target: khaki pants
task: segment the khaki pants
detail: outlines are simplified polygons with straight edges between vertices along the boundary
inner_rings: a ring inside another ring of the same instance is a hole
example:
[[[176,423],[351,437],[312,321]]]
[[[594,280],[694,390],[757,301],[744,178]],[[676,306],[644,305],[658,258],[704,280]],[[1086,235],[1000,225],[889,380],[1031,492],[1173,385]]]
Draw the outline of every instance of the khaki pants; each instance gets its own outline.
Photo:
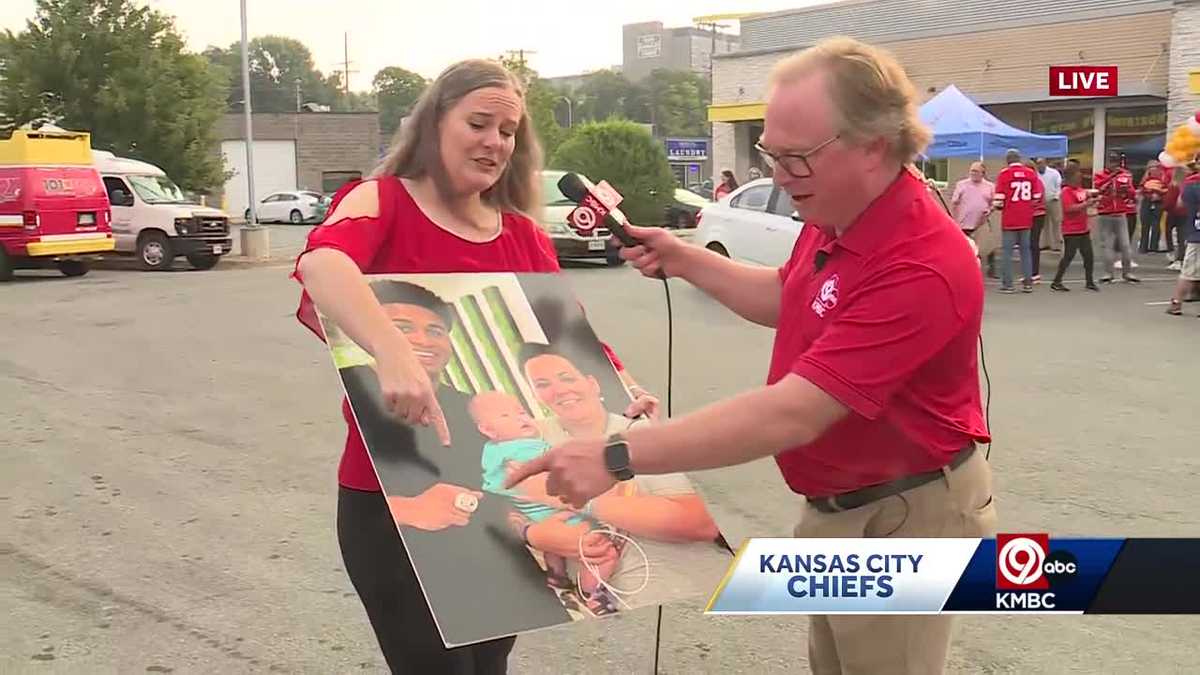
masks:
[[[827,514],[807,506],[793,534],[797,537],[838,538],[867,537],[991,537],[996,532],[996,513],[992,495],[991,472],[982,448],[978,448],[973,456],[953,471],[943,469],[943,477],[903,493],[849,511]],[[952,617],[947,615],[915,616],[883,615],[831,615],[811,617],[808,650],[811,671],[816,675],[932,675],[943,672],[951,639]]]
[[[1046,202],[1046,225],[1042,232],[1041,245],[1049,248],[1053,250],[1062,250],[1064,245],[1064,241],[1061,229],[1062,217],[1062,205],[1060,200]]]
[[[985,263],[988,257],[1000,247],[999,225],[996,221],[996,213],[989,215],[979,227],[970,233],[970,238],[975,242],[980,260]]]

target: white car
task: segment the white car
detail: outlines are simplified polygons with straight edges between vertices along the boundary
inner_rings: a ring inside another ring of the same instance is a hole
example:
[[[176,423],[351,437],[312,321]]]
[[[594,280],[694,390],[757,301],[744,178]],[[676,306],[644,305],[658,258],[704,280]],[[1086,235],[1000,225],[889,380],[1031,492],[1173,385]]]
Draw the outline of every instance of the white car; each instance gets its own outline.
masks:
[[[271,194],[259,202],[256,208],[256,219],[260,222],[289,222],[293,224],[301,224],[317,220],[322,214],[321,208],[327,198],[320,193],[309,191],[285,191]],[[248,208],[244,215],[248,222],[250,215]]]
[[[803,224],[793,219],[795,209],[788,194],[774,185],[770,178],[763,178],[744,184],[719,201],[706,207],[701,211],[694,241],[699,245],[736,260],[767,266],[779,267],[789,258]]]

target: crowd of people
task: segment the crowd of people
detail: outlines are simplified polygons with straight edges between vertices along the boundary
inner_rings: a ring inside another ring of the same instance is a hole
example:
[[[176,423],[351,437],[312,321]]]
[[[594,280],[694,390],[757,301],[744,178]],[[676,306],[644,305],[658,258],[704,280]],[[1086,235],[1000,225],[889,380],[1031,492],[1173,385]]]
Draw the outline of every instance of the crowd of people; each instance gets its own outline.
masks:
[[[1200,202],[1200,158],[1171,172],[1152,159],[1137,182],[1119,152],[1108,152],[1104,168],[1093,175],[1089,188],[1078,159],[1023,158],[1017,149],[1006,152],[1005,165],[991,181],[983,161],[973,162],[967,176],[955,184],[950,201],[952,213],[961,228],[975,243],[988,277],[1000,279],[1000,293],[1016,293],[1012,270],[1014,252],[1021,263],[1021,292],[1031,293],[1042,280],[1041,251],[1062,252],[1050,289],[1060,292],[1070,291],[1063,278],[1077,253],[1082,256],[1086,290],[1100,291],[1100,284],[1112,283],[1118,269],[1124,282],[1138,283],[1132,253],[1166,253],[1166,269],[1180,272],[1179,282],[1167,309],[1169,314],[1182,314],[1182,303],[1200,282],[1200,227],[1196,226]],[[1095,277],[1096,248],[1100,252],[1100,279]],[[1093,248],[1092,233],[1099,239]]]

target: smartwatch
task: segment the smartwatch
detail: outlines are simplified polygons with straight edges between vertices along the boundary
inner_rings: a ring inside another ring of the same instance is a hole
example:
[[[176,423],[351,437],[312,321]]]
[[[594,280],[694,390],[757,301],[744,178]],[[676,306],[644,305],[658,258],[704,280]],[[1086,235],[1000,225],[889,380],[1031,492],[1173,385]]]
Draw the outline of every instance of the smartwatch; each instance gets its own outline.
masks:
[[[619,481],[626,481],[635,477],[630,465],[630,457],[628,445],[622,433],[617,433],[609,437],[604,449],[604,460],[606,469]]]

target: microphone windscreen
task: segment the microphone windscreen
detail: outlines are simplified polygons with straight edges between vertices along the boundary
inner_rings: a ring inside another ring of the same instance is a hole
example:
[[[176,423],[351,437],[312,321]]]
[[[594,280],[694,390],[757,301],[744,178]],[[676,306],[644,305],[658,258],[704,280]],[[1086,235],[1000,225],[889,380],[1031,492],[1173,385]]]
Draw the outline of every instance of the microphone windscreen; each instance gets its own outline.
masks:
[[[587,188],[578,174],[571,172],[567,172],[558,182],[558,188],[566,198],[573,202],[578,203],[589,193]]]

